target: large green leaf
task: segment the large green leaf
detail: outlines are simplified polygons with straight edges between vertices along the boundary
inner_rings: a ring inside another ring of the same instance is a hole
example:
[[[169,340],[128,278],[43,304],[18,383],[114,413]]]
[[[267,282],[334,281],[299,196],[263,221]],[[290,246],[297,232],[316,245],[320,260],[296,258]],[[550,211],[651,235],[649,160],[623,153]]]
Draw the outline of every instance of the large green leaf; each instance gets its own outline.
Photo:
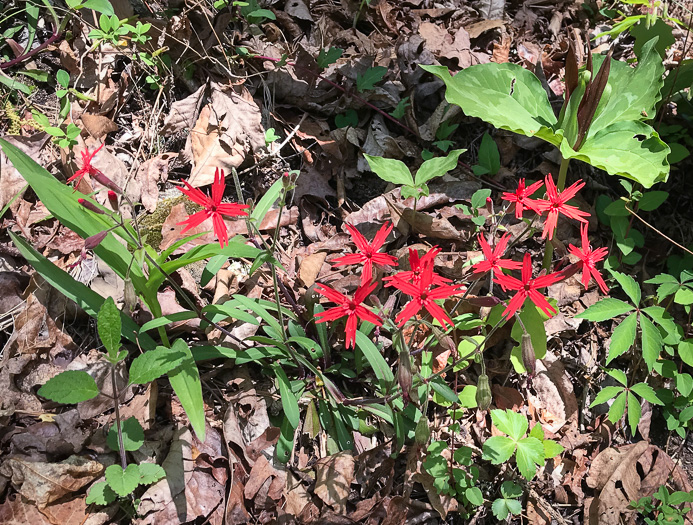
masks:
[[[77,281],[69,274],[55,265],[39,253],[24,239],[8,231],[13,242],[30,265],[55,288],[68,298],[72,300],[89,315],[96,318],[99,311],[105,299],[82,283]],[[131,318],[121,312],[120,317],[123,329],[121,334],[133,343],[137,344],[144,350],[154,349],[156,345],[153,339],[146,334],[139,334],[140,328]]]
[[[205,442],[205,418],[201,384],[199,372],[192,354],[187,344],[181,338],[174,342],[172,349],[186,354],[180,365],[175,369],[169,373],[169,380],[185,411],[198,438],[201,442]]]
[[[15,146],[0,138],[0,145],[10,161],[32,188],[40,200],[53,215],[63,224],[85,239],[110,228],[116,224],[107,216],[95,213],[88,210],[78,202],[78,198],[85,197],[59,181],[24,152]],[[129,274],[136,289],[143,285],[144,277],[141,268],[136,264],[131,264],[133,256],[113,235],[108,235],[93,251],[106,262],[122,279]],[[123,235],[124,239],[129,240],[127,236]]]
[[[555,145],[560,145],[562,134],[555,133],[556,118],[540,81],[534,74],[518,65],[509,63],[500,64],[491,63],[473,66],[460,71],[453,77],[445,66],[419,66],[440,78],[446,83],[446,100],[461,107],[465,114],[483,119],[498,128],[508,130],[528,136],[537,136]]]
[[[611,59],[611,67],[606,91],[610,91],[608,102],[601,101],[589,130],[588,137],[595,135],[615,122],[630,121],[639,121],[653,118],[656,104],[661,97],[660,92],[664,82],[663,77],[665,70],[662,60],[655,48],[658,39],[655,38],[643,45],[636,68],[634,68],[622,61]],[[594,58],[594,70],[597,71],[605,57],[597,54]]]
[[[578,152],[574,151],[565,140],[560,145],[560,151],[564,158],[573,158],[584,161],[613,175],[619,175],[636,181],[648,188],[657,182],[665,181],[669,172],[669,166],[667,158],[671,150],[659,137],[652,127],[640,121],[623,121],[616,122],[588,137]]]

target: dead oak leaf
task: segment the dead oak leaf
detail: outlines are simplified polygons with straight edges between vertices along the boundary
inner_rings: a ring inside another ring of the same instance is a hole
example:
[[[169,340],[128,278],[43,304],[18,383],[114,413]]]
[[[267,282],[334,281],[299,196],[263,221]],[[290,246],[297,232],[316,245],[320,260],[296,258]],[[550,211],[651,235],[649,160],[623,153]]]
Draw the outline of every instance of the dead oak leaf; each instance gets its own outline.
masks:
[[[79,490],[102,474],[103,465],[98,462],[90,460],[84,457],[74,455],[59,463],[33,462],[17,457],[6,460],[0,467],[0,473],[11,479],[12,484],[18,492],[28,500],[34,502],[40,510],[66,495]]]
[[[265,146],[260,109],[245,87],[239,94],[232,87],[212,82],[211,102],[204,107],[190,135],[190,142],[194,166],[188,182],[195,188],[213,183],[216,167],[228,171],[239,166],[251,150],[257,151]]]
[[[344,515],[346,514],[346,503],[351,490],[350,486],[354,478],[354,469],[355,465],[354,458],[350,452],[345,451],[320,459],[316,464],[316,479],[314,493],[324,502],[329,505],[338,513]]]

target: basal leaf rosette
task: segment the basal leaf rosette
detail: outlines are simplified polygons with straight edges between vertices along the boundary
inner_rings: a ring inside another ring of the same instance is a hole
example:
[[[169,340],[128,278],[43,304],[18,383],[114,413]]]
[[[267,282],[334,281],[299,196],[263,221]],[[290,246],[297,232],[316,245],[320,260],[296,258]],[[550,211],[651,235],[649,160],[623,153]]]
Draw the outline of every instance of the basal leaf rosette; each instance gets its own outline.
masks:
[[[560,120],[556,118],[542,84],[533,73],[516,64],[481,64],[462,70],[453,77],[445,66],[421,66],[427,71],[442,79],[446,86],[446,100],[461,107],[465,114],[485,120],[496,127],[529,136],[535,136],[559,147],[564,159],[573,158],[584,161],[613,175],[618,175],[637,181],[647,188],[667,179],[670,167],[667,158],[671,150],[660,138],[656,131],[643,121],[654,117],[656,105],[661,97],[664,67],[655,47],[657,38],[645,43],[640,53],[637,67],[632,67],[626,63],[609,58],[608,80],[597,88],[586,89],[595,79],[606,57],[595,54],[589,71],[583,70],[577,78],[577,66],[574,64],[576,79],[569,100],[561,112]],[[591,112],[580,110],[584,104],[596,106]]]

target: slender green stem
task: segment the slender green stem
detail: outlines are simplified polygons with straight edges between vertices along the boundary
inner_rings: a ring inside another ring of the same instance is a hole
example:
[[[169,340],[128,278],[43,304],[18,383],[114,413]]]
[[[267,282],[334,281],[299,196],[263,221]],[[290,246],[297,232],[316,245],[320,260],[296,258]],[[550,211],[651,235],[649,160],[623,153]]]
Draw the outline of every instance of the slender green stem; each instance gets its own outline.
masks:
[[[568,168],[570,162],[570,158],[562,158],[560,166],[558,180],[557,185],[557,189],[560,193],[565,187],[566,180]],[[547,242],[545,248],[545,254],[542,267],[547,270],[549,269],[551,264],[554,250],[551,241],[547,239]]]
[[[123,470],[127,469],[127,462],[124,445],[122,432],[120,412],[119,409],[119,393],[117,387],[116,372],[115,368],[116,364],[112,362],[111,365],[111,373],[112,391],[114,403],[114,408],[116,421],[116,425],[119,449],[119,453],[121,464]]]

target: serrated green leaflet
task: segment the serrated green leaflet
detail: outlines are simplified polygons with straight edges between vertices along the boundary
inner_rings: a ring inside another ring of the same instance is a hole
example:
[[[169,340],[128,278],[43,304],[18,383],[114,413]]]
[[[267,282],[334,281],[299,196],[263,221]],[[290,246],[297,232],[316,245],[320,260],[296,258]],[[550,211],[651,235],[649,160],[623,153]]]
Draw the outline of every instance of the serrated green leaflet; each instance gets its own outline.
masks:
[[[67,404],[74,404],[94,398],[100,393],[93,377],[84,371],[65,371],[53,377],[39,389],[38,394],[41,396],[56,402]]]
[[[501,431],[516,441],[523,437],[526,433],[528,429],[528,422],[526,417],[521,414],[508,410],[492,410],[491,414],[494,425]]]
[[[517,441],[516,460],[518,469],[523,476],[529,480],[533,478],[536,472],[536,467],[544,464],[545,459],[544,452],[544,446],[542,442],[533,437],[528,437]]]
[[[635,341],[637,325],[637,313],[632,313],[617,325],[612,334],[606,362],[608,364],[614,359],[621,355],[631,348]]]
[[[180,365],[187,355],[185,351],[186,346],[183,340],[179,339],[173,342],[172,348],[160,347],[145,352],[133,360],[129,373],[129,380],[131,384],[146,384],[156,379],[169,372]]]
[[[595,322],[601,322],[632,311],[634,308],[633,306],[620,300],[612,298],[604,298],[588,308],[583,312],[574,316],[576,318],[584,319]]]
[[[642,340],[642,351],[643,359],[647,365],[648,369],[648,373],[652,369],[662,349],[662,338],[660,332],[646,316],[642,315],[639,317]]]

